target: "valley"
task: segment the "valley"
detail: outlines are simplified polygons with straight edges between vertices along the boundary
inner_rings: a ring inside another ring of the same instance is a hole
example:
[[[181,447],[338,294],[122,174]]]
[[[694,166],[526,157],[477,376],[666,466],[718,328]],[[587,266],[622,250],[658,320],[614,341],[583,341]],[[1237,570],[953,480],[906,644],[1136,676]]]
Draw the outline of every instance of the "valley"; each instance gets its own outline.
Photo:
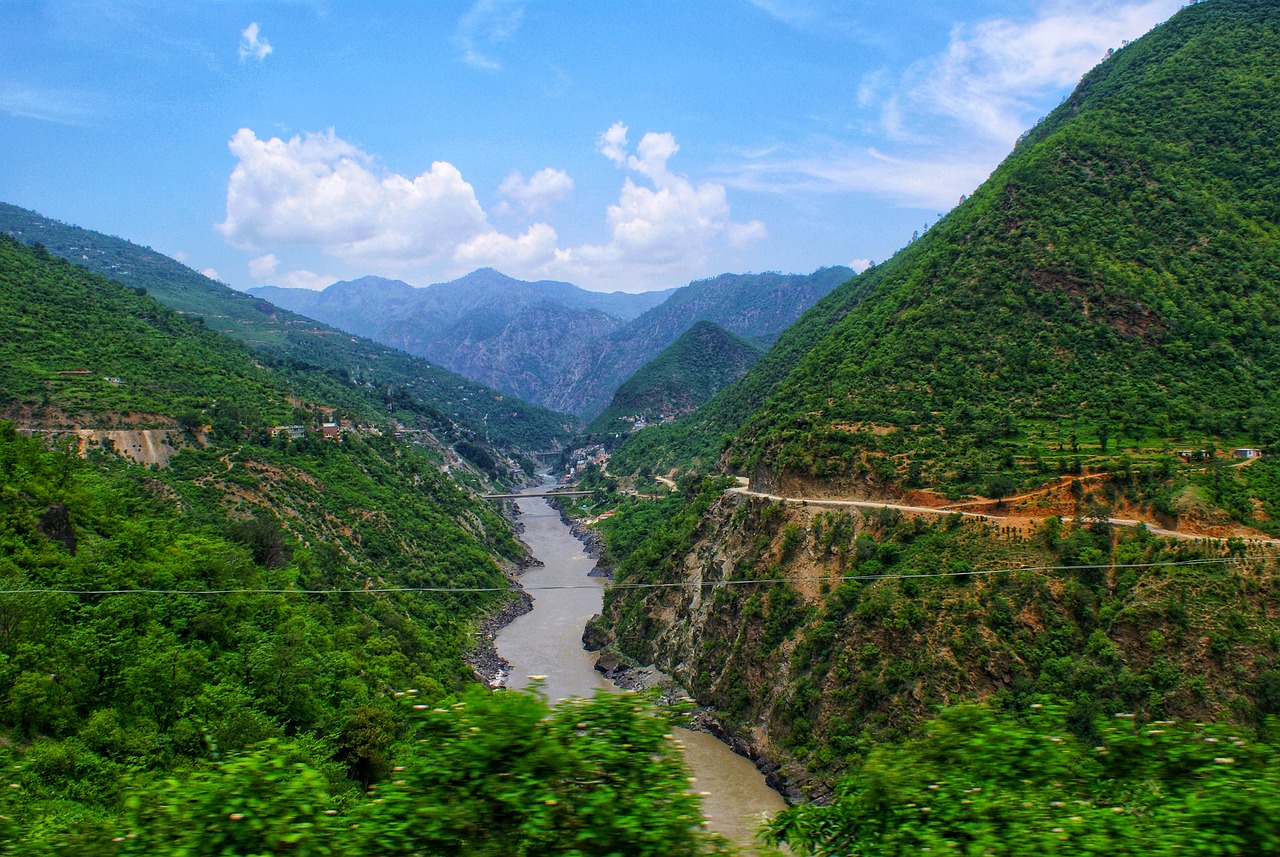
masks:
[[[881,262],[703,276],[770,235],[749,205],[784,196],[817,240],[827,199],[910,161],[880,153],[817,173],[785,143],[722,147],[704,180],[677,171],[675,133],[647,132],[633,150],[621,121],[599,135],[593,152],[624,177],[604,243],[579,243],[551,227],[552,210],[581,210],[568,171],[493,171],[487,191],[442,160],[413,179],[334,133],[265,139],[244,127],[232,138],[226,220],[214,226],[258,285],[242,291],[151,248],[0,202],[0,759],[11,773],[0,807],[0,855],[549,855],[902,857],[921,854],[1280,854],[1280,155],[1280,6],[1270,0],[1202,0],[1105,53],[972,189]],[[510,19],[475,30],[493,8],[479,3],[453,38],[486,86],[506,85],[502,62],[487,57],[522,27],[548,26],[556,10],[512,7]],[[992,48],[1013,17],[951,27],[952,63]],[[1034,72],[1001,68],[979,101],[1012,110],[1014,79]],[[937,93],[959,66],[917,66],[902,79]],[[254,23],[236,69],[247,79],[270,53]],[[1038,40],[1087,29],[1053,16],[1036,18]],[[869,72],[849,100],[872,99],[890,82]],[[848,119],[812,117],[823,141]],[[779,9],[755,3],[752,16],[777,23]]]

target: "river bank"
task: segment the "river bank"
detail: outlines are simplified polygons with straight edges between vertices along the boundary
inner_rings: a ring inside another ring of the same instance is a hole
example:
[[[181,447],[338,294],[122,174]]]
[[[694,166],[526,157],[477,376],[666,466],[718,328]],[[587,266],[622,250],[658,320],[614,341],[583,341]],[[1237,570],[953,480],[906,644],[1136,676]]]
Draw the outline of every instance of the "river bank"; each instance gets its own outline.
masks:
[[[543,499],[518,500],[519,521],[526,526],[521,539],[544,565],[523,570],[520,582],[534,598],[534,611],[516,617],[495,636],[496,653],[509,664],[505,685],[518,689],[532,684],[550,701],[593,694],[669,684],[664,675],[651,668],[634,668],[617,675],[619,683],[610,682],[597,667],[597,654],[583,647],[583,632],[590,619],[601,612],[607,581],[598,576],[602,544],[562,518],[561,511]],[[750,759],[737,755],[710,730],[700,732],[672,728],[699,789],[703,794],[703,811],[710,827],[751,852],[761,816],[772,816],[786,807],[784,799],[769,787]],[[672,687],[668,695],[675,701],[684,693]]]
[[[733,753],[750,761],[764,778],[767,785],[792,806],[805,802],[826,803],[830,797],[830,788],[814,782],[805,772],[787,771],[779,763],[760,752],[756,745],[731,730],[708,708],[697,706],[689,716],[686,729],[710,735],[730,749]],[[583,647],[588,651],[599,653],[594,668],[616,687],[635,692],[656,691],[658,704],[697,703],[673,678],[653,665],[638,665],[630,663],[608,644],[607,636],[597,628],[597,614],[585,625],[582,636]],[[564,524],[597,564],[590,574],[612,580],[615,575],[604,560],[604,541],[599,533],[568,515],[563,508],[553,504]]]

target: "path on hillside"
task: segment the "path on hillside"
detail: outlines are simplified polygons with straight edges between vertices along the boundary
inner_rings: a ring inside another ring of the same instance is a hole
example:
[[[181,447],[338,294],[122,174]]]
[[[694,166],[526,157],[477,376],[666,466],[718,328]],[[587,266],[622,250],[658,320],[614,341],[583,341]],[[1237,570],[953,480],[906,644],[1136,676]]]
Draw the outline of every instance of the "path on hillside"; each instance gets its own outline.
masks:
[[[908,513],[944,516],[954,514],[982,520],[999,520],[1013,516],[993,514],[989,512],[972,512],[958,511],[956,507],[936,508],[879,501],[796,497],[785,497],[750,490],[750,480],[745,477],[736,477],[739,483],[738,487],[730,488],[728,492],[788,503],[868,509],[890,509]],[[1125,518],[1109,517],[1106,522],[1115,526],[1134,527],[1142,525],[1155,535],[1192,541],[1227,541],[1223,538],[1162,528],[1148,522]],[[1250,537],[1243,540],[1249,543],[1280,547],[1280,539]],[[1026,520],[1028,516],[1016,516]]]

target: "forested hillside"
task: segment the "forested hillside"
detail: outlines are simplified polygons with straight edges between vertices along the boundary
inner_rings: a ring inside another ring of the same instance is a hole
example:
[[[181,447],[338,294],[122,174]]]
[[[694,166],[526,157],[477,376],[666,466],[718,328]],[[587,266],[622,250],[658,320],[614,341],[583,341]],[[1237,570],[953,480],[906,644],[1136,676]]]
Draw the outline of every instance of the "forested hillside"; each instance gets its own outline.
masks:
[[[588,434],[626,433],[632,429],[637,416],[657,424],[663,416],[675,418],[687,415],[717,392],[742,375],[760,359],[763,348],[708,321],[700,321],[624,382],[615,393],[609,407],[594,419],[587,429]]]
[[[535,697],[471,692],[477,624],[514,598],[506,574],[524,554],[500,513],[457,487],[469,469],[435,438],[396,441],[392,422],[339,422],[337,438],[318,432],[318,420],[341,412],[325,394],[350,391],[338,378],[259,365],[250,350],[142,294],[4,236],[0,238],[0,339],[4,343],[0,443],[0,750],[10,773],[0,818],[0,853],[20,855],[248,853],[413,854],[428,846],[468,853],[538,853],[561,841],[628,842],[639,854],[709,853],[719,847],[699,830],[697,806],[662,721],[635,700],[588,701],[555,715]],[[110,441],[104,425],[160,435],[171,452],[166,466],[143,465]],[[492,796],[513,765],[525,772],[507,807]],[[572,785],[607,773],[619,784],[578,795]],[[273,423],[293,421],[301,434],[270,432]],[[483,733],[489,751],[478,753],[475,733]],[[633,824],[641,816],[649,832],[637,837]]]
[[[63,224],[22,208],[0,202],[0,229],[29,244],[39,243],[51,253],[135,289],[139,289],[186,316],[199,317],[207,327],[240,340],[281,371],[309,378],[325,374],[349,387],[345,393],[329,392],[333,404],[365,411],[385,411],[390,403],[406,425],[429,429],[448,438],[492,444],[519,452],[546,451],[565,441],[575,421],[495,391],[393,348],[356,338],[218,283],[151,249],[93,231]]]
[[[662,504],[622,498],[617,513],[599,523],[618,582],[592,632],[636,665],[654,663],[707,706],[743,747],[774,762],[795,799],[831,803],[785,814],[774,829],[797,853],[886,855],[951,850],[961,853],[1267,853],[1275,848],[1272,716],[1280,712],[1277,606],[1280,338],[1280,161],[1269,141],[1280,132],[1280,6],[1258,0],[1212,0],[1190,6],[1086,75],[1077,91],[1028,134],[982,188],[902,252],[833,292],[790,329],[754,369],[684,422],[640,433],[612,456],[612,473],[666,468],[744,474],[750,481],[687,478]],[[1226,796],[1236,790],[1260,802],[1237,814]]]
[[[1095,457],[1123,448],[1266,446],[1280,440],[1280,316],[1280,165],[1271,142],[1280,135],[1280,11],[1271,3],[1231,0],[1196,5],[1086,74],[1076,92],[1034,129],[980,189],[896,258],[857,309],[821,336],[764,405],[748,420],[730,447],[732,467],[817,479],[980,489],[993,472],[1025,481],[1028,469],[1053,475],[1067,472],[1075,456]],[[824,326],[817,313],[797,327]]]

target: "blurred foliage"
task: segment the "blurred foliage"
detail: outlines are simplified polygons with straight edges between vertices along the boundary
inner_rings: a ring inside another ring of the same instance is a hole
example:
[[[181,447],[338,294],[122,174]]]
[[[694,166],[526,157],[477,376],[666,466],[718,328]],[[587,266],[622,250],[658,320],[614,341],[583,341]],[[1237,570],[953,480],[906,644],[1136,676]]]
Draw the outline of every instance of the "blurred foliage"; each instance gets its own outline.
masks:
[[[698,798],[688,791],[687,773],[665,722],[639,697],[610,694],[570,701],[553,709],[535,694],[474,689],[437,708],[416,701],[402,718],[404,732],[391,778],[362,793],[335,788],[335,773],[305,741],[272,738],[163,780],[118,782],[126,810],[119,818],[80,818],[77,824],[0,841],[0,854],[183,857],[290,854],[308,857],[353,857],[357,855],[514,855],[681,857],[729,853],[722,841],[704,831]],[[35,786],[32,761],[17,767],[18,787],[0,797],[6,811],[21,810],[27,789]],[[400,696],[406,702],[419,698],[412,690]]]
[[[798,855],[833,857],[881,857],[935,853],[1002,855],[1227,855],[1276,853],[1280,848],[1280,754],[1272,736],[1255,741],[1226,726],[1166,722],[1144,723],[1126,715],[1097,719],[1088,741],[1072,736],[1061,710],[1044,706],[1016,718],[985,707],[966,705],[947,709],[910,741],[874,749],[861,766],[841,783],[831,806],[805,806],[785,812],[772,823],[771,834]]]

